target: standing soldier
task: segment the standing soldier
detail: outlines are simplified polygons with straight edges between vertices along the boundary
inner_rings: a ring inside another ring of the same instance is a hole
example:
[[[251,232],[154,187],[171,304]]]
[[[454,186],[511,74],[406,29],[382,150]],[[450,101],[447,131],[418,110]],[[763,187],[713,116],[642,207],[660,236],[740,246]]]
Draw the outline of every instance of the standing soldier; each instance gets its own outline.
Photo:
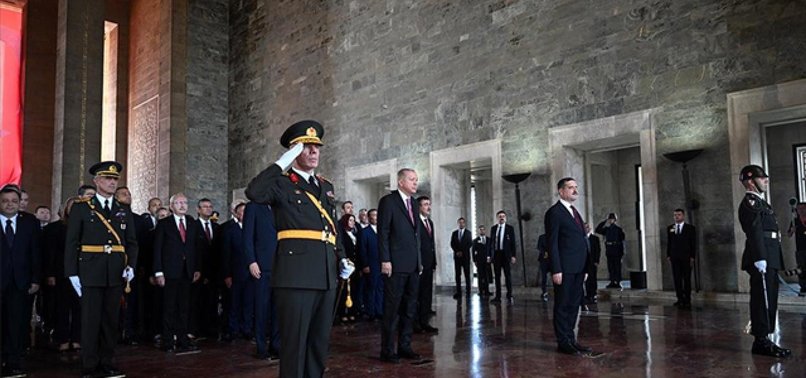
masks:
[[[617,225],[617,217],[615,213],[610,213],[607,219],[598,224],[595,231],[599,234],[603,235],[605,240],[605,249],[607,260],[609,276],[609,283],[606,288],[622,288],[620,282],[622,278],[622,259],[624,255],[624,245],[625,235],[621,227]]]
[[[791,350],[780,347],[768,339],[768,335],[774,331],[777,312],[778,284],[778,270],[784,269],[779,229],[773,209],[761,195],[768,190],[769,178],[765,171],[757,165],[747,165],[740,172],[740,180],[747,191],[739,207],[738,215],[742,229],[746,235],[745,247],[742,259],[742,267],[750,276],[750,301],[751,333],[755,338],[751,353],[776,357],[787,357],[791,355]]]
[[[281,137],[280,144],[289,150],[277,161],[254,178],[247,187],[246,196],[256,203],[271,205],[274,212],[278,241],[271,281],[276,298],[281,341],[280,358],[280,377],[321,377],[325,371],[338,277],[345,279],[350,276],[355,267],[346,258],[337,241],[338,230],[335,224],[335,197],[332,183],[313,173],[320,160],[321,137],[324,131],[322,125],[315,121],[300,121],[289,127]]]
[[[95,163],[88,172],[94,176],[94,183],[97,189],[96,196],[76,201],[71,210],[66,237],[64,271],[81,298],[81,312],[82,376],[93,376],[99,374],[109,377],[125,377],[113,364],[114,350],[117,340],[120,302],[125,286],[134,276],[138,248],[133,215],[129,207],[115,200],[114,195],[117,188],[122,165],[113,161]]]

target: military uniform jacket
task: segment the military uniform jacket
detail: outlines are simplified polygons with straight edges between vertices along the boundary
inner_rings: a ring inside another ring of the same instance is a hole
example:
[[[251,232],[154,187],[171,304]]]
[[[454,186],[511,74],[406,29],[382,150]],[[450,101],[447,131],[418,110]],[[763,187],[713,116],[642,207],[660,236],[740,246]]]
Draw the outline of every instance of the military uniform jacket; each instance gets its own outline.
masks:
[[[296,288],[325,290],[336,287],[338,275],[338,262],[344,255],[338,231],[333,228],[305,193],[308,192],[316,196],[317,190],[292,170],[284,174],[278,165],[272,164],[249,183],[245,191],[247,198],[258,203],[271,205],[274,215],[277,233],[287,230],[300,230],[327,231],[336,236],[336,245],[317,240],[305,239],[285,239],[279,240],[274,262],[271,285],[275,288]],[[323,208],[335,222],[336,217],[335,202],[332,184],[321,177],[317,176],[320,188],[318,200]]]
[[[65,248],[64,273],[66,277],[78,275],[83,286],[103,287],[121,285],[125,283],[122,273],[126,265],[134,267],[137,263],[138,246],[133,214],[128,206],[120,203],[113,198],[108,215],[95,196],[89,200],[75,202],[71,209],[66,236]],[[114,252],[108,253],[100,252],[81,252],[81,245],[92,246],[116,245],[123,244],[125,252]],[[99,218],[99,214],[104,217],[121,238],[121,244]]]
[[[755,268],[753,263],[760,260],[766,260],[768,268],[784,270],[781,244],[780,243],[780,234],[776,218],[772,208],[765,200],[753,193],[748,192],[740,204],[738,214],[742,229],[746,235],[745,247],[742,259],[742,269],[748,271]]]

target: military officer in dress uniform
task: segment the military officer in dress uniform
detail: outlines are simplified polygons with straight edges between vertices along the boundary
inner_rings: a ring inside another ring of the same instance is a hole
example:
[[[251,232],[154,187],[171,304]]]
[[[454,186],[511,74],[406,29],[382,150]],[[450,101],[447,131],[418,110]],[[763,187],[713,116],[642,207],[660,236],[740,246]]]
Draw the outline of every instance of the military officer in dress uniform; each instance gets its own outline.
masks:
[[[125,286],[134,277],[138,248],[133,216],[130,207],[115,200],[114,196],[123,165],[113,161],[105,161],[93,165],[88,172],[94,176],[94,182],[97,189],[95,196],[76,201],[71,209],[66,236],[64,270],[81,299],[81,339],[82,375],[88,377],[94,376],[117,377],[125,376],[113,365],[114,349],[117,342],[120,302]]]
[[[768,190],[769,178],[764,169],[756,165],[747,165],[740,172],[740,180],[747,191],[739,207],[738,215],[742,229],[746,235],[745,247],[742,258],[742,267],[750,276],[750,299],[751,333],[755,338],[751,351],[756,354],[778,357],[788,357],[792,352],[788,349],[779,347],[768,338],[769,333],[774,333],[777,310],[778,286],[778,270],[784,269],[782,251],[780,240],[781,236],[773,209],[763,197],[763,193]]]
[[[280,141],[282,146],[290,149],[281,158],[254,178],[247,187],[246,196],[254,202],[271,205],[274,212],[278,241],[271,281],[276,301],[282,346],[280,352],[280,377],[322,377],[325,367],[339,276],[345,280],[355,269],[344,254],[337,236],[335,204],[336,200],[331,182],[314,173],[320,159],[321,138],[324,132],[322,125],[315,121],[308,120],[295,123],[284,132]]]

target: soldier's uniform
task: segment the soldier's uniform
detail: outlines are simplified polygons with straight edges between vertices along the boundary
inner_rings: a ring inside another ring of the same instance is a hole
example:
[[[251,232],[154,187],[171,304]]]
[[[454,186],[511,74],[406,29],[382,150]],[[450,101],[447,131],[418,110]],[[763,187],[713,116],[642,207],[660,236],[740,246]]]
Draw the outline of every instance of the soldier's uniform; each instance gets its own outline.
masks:
[[[81,284],[81,345],[82,367],[86,375],[99,372],[109,375],[120,375],[113,366],[114,349],[117,342],[120,302],[126,282],[122,275],[126,266],[136,266],[138,248],[133,215],[129,207],[111,198],[109,211],[104,210],[104,204],[100,203],[96,195],[89,199],[76,201],[71,208],[66,235],[64,268],[66,277],[78,276]],[[90,168],[90,175],[118,177],[122,168],[117,162],[101,162]]]
[[[271,205],[278,234],[278,245],[273,266],[271,286],[276,296],[281,345],[280,352],[280,377],[318,377],[323,374],[326,361],[336,293],[339,261],[344,257],[335,223],[336,209],[332,183],[319,176],[315,176],[316,185],[310,183],[302,172],[291,169],[286,173],[276,164],[272,164],[252,180],[247,187],[246,196],[254,202]],[[281,144],[287,148],[296,143],[321,145],[322,126],[314,121],[301,121],[289,127],[281,138]]]
[[[751,332],[756,338],[752,349],[752,353],[784,357],[788,356],[790,352],[786,349],[779,347],[768,340],[767,335],[775,331],[775,323],[777,310],[778,286],[778,271],[784,268],[780,238],[780,233],[775,215],[771,206],[763,199],[759,193],[748,191],[739,206],[738,215],[742,229],[746,235],[745,247],[742,258],[742,267],[750,276],[750,300]],[[741,169],[740,182],[757,177],[768,177],[761,167],[751,165]],[[766,271],[763,275],[754,263],[762,260],[766,261]]]
[[[609,276],[609,281],[608,288],[621,288],[620,283],[622,279],[622,259],[624,255],[624,245],[625,235],[621,227],[615,223],[608,225],[606,220],[597,225],[596,229],[596,233],[603,235],[605,243],[605,250],[607,261]],[[614,213],[610,213],[607,219],[618,219]]]

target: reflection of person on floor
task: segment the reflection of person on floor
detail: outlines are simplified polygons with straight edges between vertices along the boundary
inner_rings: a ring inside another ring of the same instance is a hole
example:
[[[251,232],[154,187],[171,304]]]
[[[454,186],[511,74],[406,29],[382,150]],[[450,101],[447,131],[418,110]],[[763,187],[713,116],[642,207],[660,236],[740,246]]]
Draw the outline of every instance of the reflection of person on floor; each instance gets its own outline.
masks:
[[[739,207],[738,215],[741,226],[746,236],[745,247],[742,258],[742,268],[750,275],[750,300],[751,334],[756,337],[752,347],[752,353],[776,357],[787,357],[791,355],[791,350],[780,347],[768,339],[768,335],[774,331],[777,312],[778,286],[778,270],[784,269],[779,229],[773,209],[762,196],[767,190],[769,185],[769,177],[761,167],[754,165],[747,165],[740,171],[740,180],[747,191]]]
[[[788,231],[788,236],[790,237],[795,236],[796,254],[796,261],[799,269],[801,270],[799,274],[800,296],[806,296],[806,202],[802,202],[797,205],[797,217],[793,219]]]
[[[624,255],[624,245],[625,235],[621,227],[616,224],[618,219],[615,213],[610,213],[607,219],[598,224],[596,228],[596,233],[603,235],[605,242],[605,249],[607,260],[609,276],[609,283],[606,288],[621,288],[620,282],[622,278],[622,259]]]
[[[541,298],[544,302],[548,302],[548,293],[547,291],[548,277],[550,273],[550,268],[549,253],[546,244],[546,236],[544,232],[543,234],[539,235],[537,244],[539,268],[538,283],[542,291]]]

